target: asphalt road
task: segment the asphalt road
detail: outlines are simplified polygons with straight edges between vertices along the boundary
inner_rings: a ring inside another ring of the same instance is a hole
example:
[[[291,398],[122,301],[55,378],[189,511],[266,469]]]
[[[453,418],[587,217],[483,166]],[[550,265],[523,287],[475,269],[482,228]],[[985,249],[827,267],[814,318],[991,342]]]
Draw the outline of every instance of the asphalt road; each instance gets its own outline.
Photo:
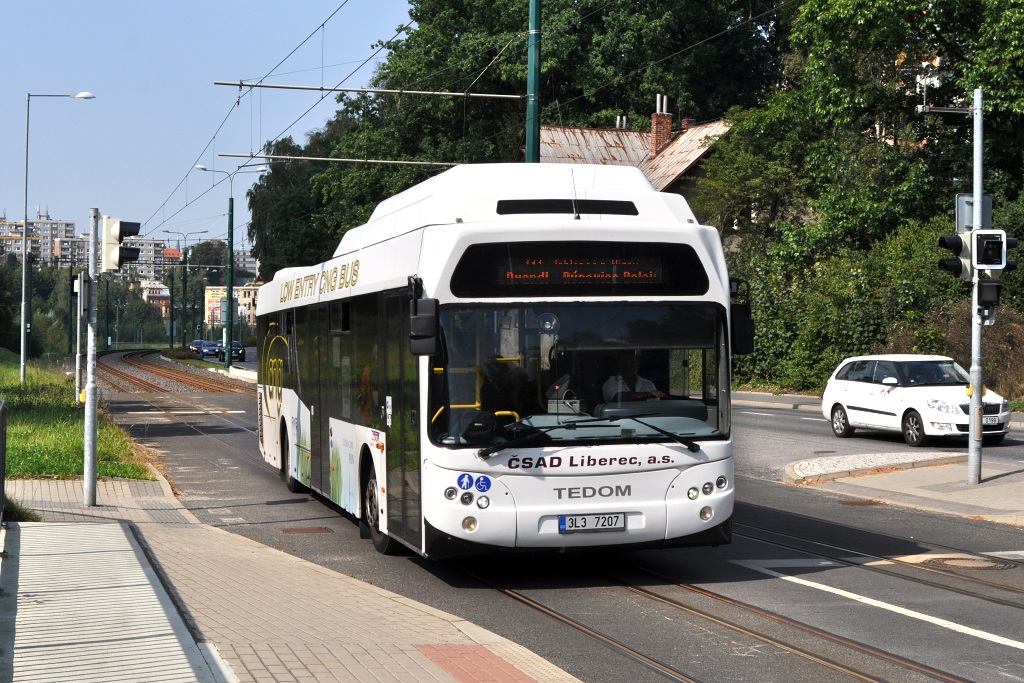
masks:
[[[737,407],[734,414],[738,495],[736,536],[730,546],[563,558],[435,562],[410,555],[387,558],[375,552],[352,519],[312,495],[289,493],[272,469],[262,462],[257,448],[254,405],[251,397],[205,394],[183,404],[179,398],[149,397],[168,414],[166,423],[149,424],[134,435],[164,451],[164,468],[185,505],[204,523],[215,525],[465,618],[528,647],[583,680],[597,683],[663,681],[667,676],[479,582],[478,577],[508,587],[702,681],[851,681],[849,675],[799,655],[800,647],[880,680],[933,680],[927,675],[848,646],[693,593],[694,587],[842,639],[949,674],[953,680],[1024,680],[1024,651],[997,639],[1019,642],[1024,600],[1005,589],[991,589],[1003,602],[977,596],[957,578],[947,579],[951,586],[923,584],[913,579],[881,573],[859,563],[827,559],[821,543],[841,548],[840,557],[876,554],[886,557],[914,556],[941,547],[982,552],[1021,546],[1019,529],[884,506],[859,506],[836,494],[779,484],[785,463],[824,454],[897,451],[907,448],[898,435],[866,434],[843,440],[835,438],[821,414]],[[700,615],[701,609],[724,621],[738,621],[753,632],[779,635],[795,649],[785,649]],[[1011,437],[985,456],[1024,460],[1024,442]],[[623,582],[656,590],[671,601],[685,602],[692,612],[632,592]],[[1024,592],[1023,568],[988,573]],[[117,410],[145,409],[137,397]],[[940,448],[967,448],[965,442]]]

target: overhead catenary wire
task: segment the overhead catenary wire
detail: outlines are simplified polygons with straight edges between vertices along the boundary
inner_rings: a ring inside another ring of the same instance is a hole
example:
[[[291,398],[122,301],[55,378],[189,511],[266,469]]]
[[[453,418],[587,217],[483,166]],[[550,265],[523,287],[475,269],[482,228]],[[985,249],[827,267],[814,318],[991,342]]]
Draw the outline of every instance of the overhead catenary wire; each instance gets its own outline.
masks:
[[[713,35],[657,59],[632,71],[611,78],[605,83],[597,86],[588,93],[583,93],[564,102],[550,104],[544,109],[548,112],[562,104],[569,104],[592,95],[597,91],[643,72],[651,67],[676,57],[701,45],[733,32],[740,27],[769,15],[792,3],[794,0],[784,0],[761,14],[750,16]],[[324,29],[327,23],[349,3],[345,0],[301,42],[284,57],[265,75],[253,83],[237,82],[217,82],[218,85],[244,85],[246,92],[241,92],[209,142],[195,161],[199,161],[215,142],[217,136],[225,126],[232,112],[239,104],[241,97],[251,94],[256,87],[283,87],[266,84],[263,81],[270,76],[316,34]],[[281,138],[289,130],[326,98],[326,93],[344,91],[389,94],[411,94],[440,93],[445,91],[422,91],[406,89],[343,89],[339,85],[356,73],[384,49],[385,43],[369,57],[361,62],[352,72],[339,82],[337,88],[329,88],[310,86],[300,88],[308,90],[321,90],[325,93],[318,101],[308,108],[279,134],[265,144],[269,144]],[[478,82],[481,76],[496,63],[508,55],[506,51],[520,34],[515,34],[467,88]],[[168,216],[163,217],[160,224],[154,227],[153,230],[160,228],[190,205],[204,196],[221,182],[221,180]],[[187,180],[187,173],[163,203],[144,224],[149,223],[160,211],[165,209],[169,201]],[[468,97],[482,97],[486,95],[451,91],[453,95]],[[523,99],[522,95],[491,95],[507,99]],[[409,28],[411,23],[399,28],[392,41]],[[447,162],[417,162],[424,165],[452,165]],[[614,3],[609,2],[585,16],[589,16]],[[263,155],[251,154],[255,158],[267,158]],[[503,134],[507,134],[510,129],[506,129]],[[231,156],[222,153],[220,156]]]
[[[215,142],[217,137],[223,129],[240,102],[241,94],[233,103],[204,148],[196,157],[186,173],[161,204],[142,224],[147,225],[159,214],[166,209],[171,200],[187,181],[189,175],[194,167]],[[350,0],[345,0],[308,35],[300,42],[257,82],[261,82],[270,76],[304,45],[320,31],[348,4]],[[223,180],[214,183],[210,188],[191,200],[187,200],[183,206],[169,215],[162,216],[158,224],[147,230],[146,237],[165,226],[168,220],[172,219],[189,206],[203,197]],[[301,117],[290,125],[295,125]],[[360,64],[365,65],[367,59]]]

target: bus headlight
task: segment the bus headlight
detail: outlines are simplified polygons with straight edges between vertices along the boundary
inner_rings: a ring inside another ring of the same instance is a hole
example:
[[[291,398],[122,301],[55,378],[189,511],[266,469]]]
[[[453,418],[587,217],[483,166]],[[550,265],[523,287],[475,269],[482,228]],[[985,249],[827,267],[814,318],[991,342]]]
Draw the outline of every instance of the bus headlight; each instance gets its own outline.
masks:
[[[701,519],[704,521],[708,521],[712,518],[714,513],[712,507],[706,506],[701,509],[699,514]]]
[[[462,522],[462,527],[464,531],[471,532],[475,531],[478,525],[477,521],[475,517],[465,517]]]
[[[444,494],[445,498],[449,500],[455,500],[458,495],[458,490],[454,487],[449,487],[445,489]]]
[[[727,478],[724,476],[719,476],[716,481],[717,488],[721,489],[725,489],[727,485]]]
[[[467,491],[462,494],[461,499],[462,504],[469,506],[472,503],[474,498],[472,493]]]
[[[704,495],[711,495],[714,490],[714,485],[710,482],[706,482],[702,488]]]
[[[478,508],[483,509],[488,509],[490,502],[489,497],[485,496],[480,496],[476,501]]]
[[[692,487],[687,490],[687,495],[690,500],[696,500],[699,495],[699,491],[696,487]]]

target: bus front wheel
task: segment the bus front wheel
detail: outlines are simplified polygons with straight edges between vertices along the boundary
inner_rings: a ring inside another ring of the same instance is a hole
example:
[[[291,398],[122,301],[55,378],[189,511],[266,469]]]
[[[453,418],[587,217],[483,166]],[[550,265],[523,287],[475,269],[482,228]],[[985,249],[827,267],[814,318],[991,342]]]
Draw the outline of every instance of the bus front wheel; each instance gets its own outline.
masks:
[[[364,507],[364,517],[363,522],[376,550],[381,553],[387,555],[395,554],[398,544],[385,533],[381,532],[379,523],[380,515],[379,498],[380,494],[375,474],[372,469],[366,481]]]

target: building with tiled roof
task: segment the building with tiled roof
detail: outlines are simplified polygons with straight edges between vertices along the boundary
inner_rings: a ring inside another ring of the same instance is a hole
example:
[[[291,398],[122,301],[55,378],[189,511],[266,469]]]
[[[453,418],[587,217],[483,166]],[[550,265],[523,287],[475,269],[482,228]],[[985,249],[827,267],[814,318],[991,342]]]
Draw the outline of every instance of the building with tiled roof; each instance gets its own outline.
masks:
[[[672,116],[665,112],[655,112],[652,116],[652,131],[627,130],[623,128],[605,129],[542,125],[540,132],[540,162],[631,166],[640,169],[658,191],[678,193],[688,197],[692,191],[694,177],[701,175],[700,161],[710,150],[714,142],[728,131],[729,125],[721,119],[697,125],[684,118],[677,129],[672,130]]]

